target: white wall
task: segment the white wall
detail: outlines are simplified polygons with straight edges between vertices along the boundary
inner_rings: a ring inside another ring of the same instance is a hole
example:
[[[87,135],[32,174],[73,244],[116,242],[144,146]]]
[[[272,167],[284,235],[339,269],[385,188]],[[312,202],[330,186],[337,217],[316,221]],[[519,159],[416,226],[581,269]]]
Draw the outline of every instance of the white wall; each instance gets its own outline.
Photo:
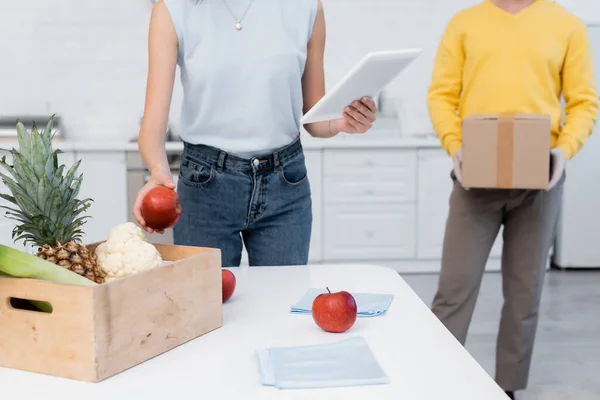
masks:
[[[57,113],[63,116],[68,136],[79,138],[103,137],[128,139],[136,135],[143,108],[147,63],[146,42],[151,0],[0,0],[0,115]],[[398,98],[383,105],[399,110],[402,133],[431,132],[425,105],[426,90],[439,37],[448,19],[459,9],[474,4],[480,0],[323,0],[328,26],[328,40],[326,54],[327,85],[333,83],[368,50],[422,46],[427,52],[393,84],[391,93]],[[563,0],[563,4],[585,19],[600,21],[600,0]],[[177,85],[172,116],[177,118],[181,91]]]

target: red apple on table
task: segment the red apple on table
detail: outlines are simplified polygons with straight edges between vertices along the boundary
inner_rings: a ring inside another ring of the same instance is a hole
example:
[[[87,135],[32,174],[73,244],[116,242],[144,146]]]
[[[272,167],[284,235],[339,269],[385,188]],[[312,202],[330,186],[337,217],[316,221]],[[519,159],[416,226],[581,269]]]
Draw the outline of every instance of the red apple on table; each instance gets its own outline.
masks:
[[[223,303],[227,301],[233,295],[236,285],[236,279],[234,274],[230,270],[224,269],[222,271],[222,298]]]
[[[322,293],[315,298],[312,305],[312,315],[315,322],[319,327],[325,331],[335,333],[341,333],[346,331],[354,325],[357,317],[357,305],[353,296],[349,293],[345,291],[341,291],[332,293],[327,287],[327,293]]]
[[[156,186],[146,193],[142,201],[141,208],[141,214],[147,226],[155,230],[163,230],[174,226],[177,222],[181,214],[182,210],[178,194],[172,189],[162,186]]]

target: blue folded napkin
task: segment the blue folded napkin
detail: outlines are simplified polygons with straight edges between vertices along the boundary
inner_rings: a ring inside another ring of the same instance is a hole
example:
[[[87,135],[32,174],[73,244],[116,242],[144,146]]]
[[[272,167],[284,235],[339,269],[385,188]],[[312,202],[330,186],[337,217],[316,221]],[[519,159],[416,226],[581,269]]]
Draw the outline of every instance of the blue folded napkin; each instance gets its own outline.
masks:
[[[393,299],[393,295],[389,294],[355,293],[351,293],[357,304],[357,317],[372,317],[384,314],[388,309]],[[291,313],[307,314],[311,314],[312,310],[312,304],[314,300],[319,294],[328,292],[327,291],[313,288],[310,288],[307,292],[296,304],[291,307]]]
[[[266,386],[273,386],[279,389],[319,388],[387,384],[390,380],[382,369],[362,336],[355,336],[335,343],[283,348],[269,348],[255,352],[261,383]]]

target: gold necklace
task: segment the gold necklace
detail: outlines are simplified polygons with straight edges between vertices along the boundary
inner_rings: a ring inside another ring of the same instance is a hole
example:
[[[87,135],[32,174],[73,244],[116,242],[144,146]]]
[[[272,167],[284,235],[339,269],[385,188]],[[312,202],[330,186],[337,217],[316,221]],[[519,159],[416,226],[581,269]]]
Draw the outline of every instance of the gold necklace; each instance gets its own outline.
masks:
[[[223,2],[234,19],[236,21],[235,28],[239,32],[243,27],[241,22],[250,8],[254,0],[251,0],[248,6],[240,19],[237,19],[229,6],[225,0],[222,0]]]

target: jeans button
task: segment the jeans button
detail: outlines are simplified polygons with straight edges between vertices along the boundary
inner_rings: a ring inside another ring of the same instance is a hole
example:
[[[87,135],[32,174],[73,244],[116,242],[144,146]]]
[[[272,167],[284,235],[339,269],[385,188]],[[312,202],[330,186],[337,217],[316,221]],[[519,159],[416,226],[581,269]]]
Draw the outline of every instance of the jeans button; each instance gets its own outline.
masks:
[[[252,163],[253,163],[254,167],[258,167],[259,163],[259,160],[258,159],[254,159]]]

